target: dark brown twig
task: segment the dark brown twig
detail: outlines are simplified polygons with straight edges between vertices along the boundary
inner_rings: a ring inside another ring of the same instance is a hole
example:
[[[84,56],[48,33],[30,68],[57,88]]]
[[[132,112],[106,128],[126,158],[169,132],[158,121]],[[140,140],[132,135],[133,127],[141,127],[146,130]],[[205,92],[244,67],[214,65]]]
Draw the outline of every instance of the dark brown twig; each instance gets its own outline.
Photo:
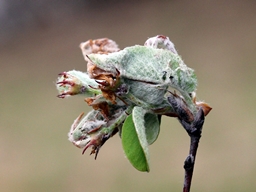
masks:
[[[187,132],[190,137],[190,147],[189,154],[184,163],[185,175],[184,181],[183,192],[189,192],[190,190],[192,179],[194,167],[196,156],[197,151],[199,142],[201,137],[202,129],[204,121],[204,114],[202,109],[200,109],[197,114],[193,122],[190,124],[182,120],[180,120],[180,122]]]
[[[173,108],[177,113],[179,117],[178,118],[180,122],[190,137],[190,148],[188,157],[185,160],[184,164],[185,174],[184,181],[183,192],[189,192],[190,190],[192,179],[195,161],[198,145],[201,137],[202,129],[204,122],[204,113],[201,107],[200,109],[199,109],[193,121],[192,122],[188,122],[188,118],[187,118],[189,114],[185,111],[189,111],[185,107],[184,103],[180,102],[181,100],[176,97],[171,96],[167,98],[169,102]]]

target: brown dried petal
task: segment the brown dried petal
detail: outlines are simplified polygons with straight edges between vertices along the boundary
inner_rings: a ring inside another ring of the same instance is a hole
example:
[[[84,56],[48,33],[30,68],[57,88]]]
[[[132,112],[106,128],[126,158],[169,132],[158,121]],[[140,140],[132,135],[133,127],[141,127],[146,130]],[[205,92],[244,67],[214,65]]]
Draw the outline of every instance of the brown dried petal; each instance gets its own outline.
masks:
[[[110,39],[106,38],[102,38],[100,39],[92,40],[92,39],[87,41],[80,44],[80,47],[82,51],[84,56],[91,53],[110,53],[119,51],[118,44],[117,46],[116,42]]]

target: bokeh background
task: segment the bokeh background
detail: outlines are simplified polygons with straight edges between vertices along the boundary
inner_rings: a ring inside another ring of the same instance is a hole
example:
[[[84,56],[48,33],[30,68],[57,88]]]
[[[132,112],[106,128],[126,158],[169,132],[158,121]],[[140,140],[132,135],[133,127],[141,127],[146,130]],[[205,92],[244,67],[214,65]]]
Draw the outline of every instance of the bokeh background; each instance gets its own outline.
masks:
[[[236,1],[205,1],[201,0],[191,1],[136,1],[100,0],[68,1],[49,0],[31,1],[0,0],[0,109],[0,191],[11,192],[57,191],[68,192],[93,191],[116,192],[145,191],[149,192],[182,191],[184,173],[183,163],[188,153],[189,138],[176,119],[164,117],[159,138],[150,148],[151,160],[151,173],[142,173],[134,169],[125,157],[122,149],[120,137],[116,136],[111,139],[103,146],[96,161],[93,156],[89,156],[89,151],[81,155],[82,150],[75,147],[67,140],[67,133],[73,121],[81,112],[89,110],[82,97],[72,97],[64,100],[56,97],[55,81],[59,72],[75,69],[85,71],[86,67],[82,54],[78,46],[82,41],[104,37],[114,39],[121,48],[144,43],[147,38],[159,34],[169,36],[188,66],[195,69],[199,83],[197,94],[199,99],[206,101],[213,107],[212,112],[207,116],[198,152],[192,186],[192,191],[222,192],[227,191],[256,191],[256,137],[255,122],[256,94],[255,87],[256,53],[256,4],[254,0]]]

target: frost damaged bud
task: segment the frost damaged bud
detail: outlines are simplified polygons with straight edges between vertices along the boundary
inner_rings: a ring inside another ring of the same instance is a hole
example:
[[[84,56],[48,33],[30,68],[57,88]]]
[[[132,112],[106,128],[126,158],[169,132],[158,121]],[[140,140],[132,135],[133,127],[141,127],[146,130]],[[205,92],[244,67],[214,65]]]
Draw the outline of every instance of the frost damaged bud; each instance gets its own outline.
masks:
[[[79,115],[72,125],[70,131],[68,135],[68,139],[76,146],[80,148],[84,148],[83,153],[87,150],[86,149],[92,146],[92,149],[91,154],[95,154],[95,160],[96,158],[100,148],[110,136],[109,134],[105,134],[100,132],[100,128],[105,125],[106,125],[106,121],[102,120],[96,119],[97,111],[93,111],[83,118],[83,113]]]
[[[106,38],[100,38],[102,39],[90,40],[89,40],[80,44],[80,47],[82,50],[84,57],[88,54],[93,53],[110,53],[119,51],[118,44],[117,46],[116,42],[110,39]]]
[[[126,106],[117,106],[109,104],[109,114],[107,117],[98,110],[93,110],[83,117],[84,113],[80,114],[75,120],[71,127],[70,131],[68,134],[68,138],[73,144],[79,148],[83,148],[82,155],[89,147],[93,147],[90,154],[95,154],[95,160],[101,147],[107,140],[118,132],[123,122],[127,116],[127,111]]]
[[[161,35],[157,35],[157,36],[150,38],[146,41],[144,45],[148,47],[158,48],[161,49],[165,49],[170,51],[176,54],[178,54],[175,48],[173,43],[170,41],[168,37]]]
[[[101,91],[94,88],[92,87],[98,87],[98,85],[93,79],[89,78],[88,74],[73,70],[74,71],[64,72],[60,73],[56,83],[57,91],[58,89],[59,93],[58,97],[60,98],[64,98],[68,96],[76,95],[81,94],[87,97],[91,97],[97,95],[101,93]]]

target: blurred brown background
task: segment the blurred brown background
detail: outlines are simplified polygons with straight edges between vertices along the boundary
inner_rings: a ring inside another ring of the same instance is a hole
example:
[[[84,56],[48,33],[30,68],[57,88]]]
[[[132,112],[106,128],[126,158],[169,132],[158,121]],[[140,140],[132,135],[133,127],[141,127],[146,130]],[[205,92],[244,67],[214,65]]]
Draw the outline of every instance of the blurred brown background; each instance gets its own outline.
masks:
[[[25,0],[19,3],[12,0],[0,0],[0,63],[1,67],[0,94],[0,191],[12,192],[17,191],[25,192],[62,191],[115,192],[145,191],[149,192],[182,191],[183,179],[183,164],[188,152],[189,138],[176,119],[164,117],[158,140],[150,147],[151,161],[151,173],[142,173],[135,170],[124,156],[120,138],[116,136],[108,141],[102,148],[96,161],[87,151],[84,155],[67,140],[67,133],[74,119],[83,111],[89,110],[81,96],[63,100],[56,97],[57,93],[54,84],[58,73],[73,69],[85,71],[86,66],[78,46],[82,41],[104,37],[114,39],[122,48],[136,44],[143,44],[147,38],[159,34],[169,36],[188,66],[195,69],[199,83],[197,94],[199,98],[209,103],[213,108],[205,123],[197,157],[192,187],[192,191],[208,192],[225,191],[256,191],[256,155],[255,104],[256,20],[256,2],[251,0],[239,1],[139,1],[98,0],[71,1],[43,0],[39,1]]]

